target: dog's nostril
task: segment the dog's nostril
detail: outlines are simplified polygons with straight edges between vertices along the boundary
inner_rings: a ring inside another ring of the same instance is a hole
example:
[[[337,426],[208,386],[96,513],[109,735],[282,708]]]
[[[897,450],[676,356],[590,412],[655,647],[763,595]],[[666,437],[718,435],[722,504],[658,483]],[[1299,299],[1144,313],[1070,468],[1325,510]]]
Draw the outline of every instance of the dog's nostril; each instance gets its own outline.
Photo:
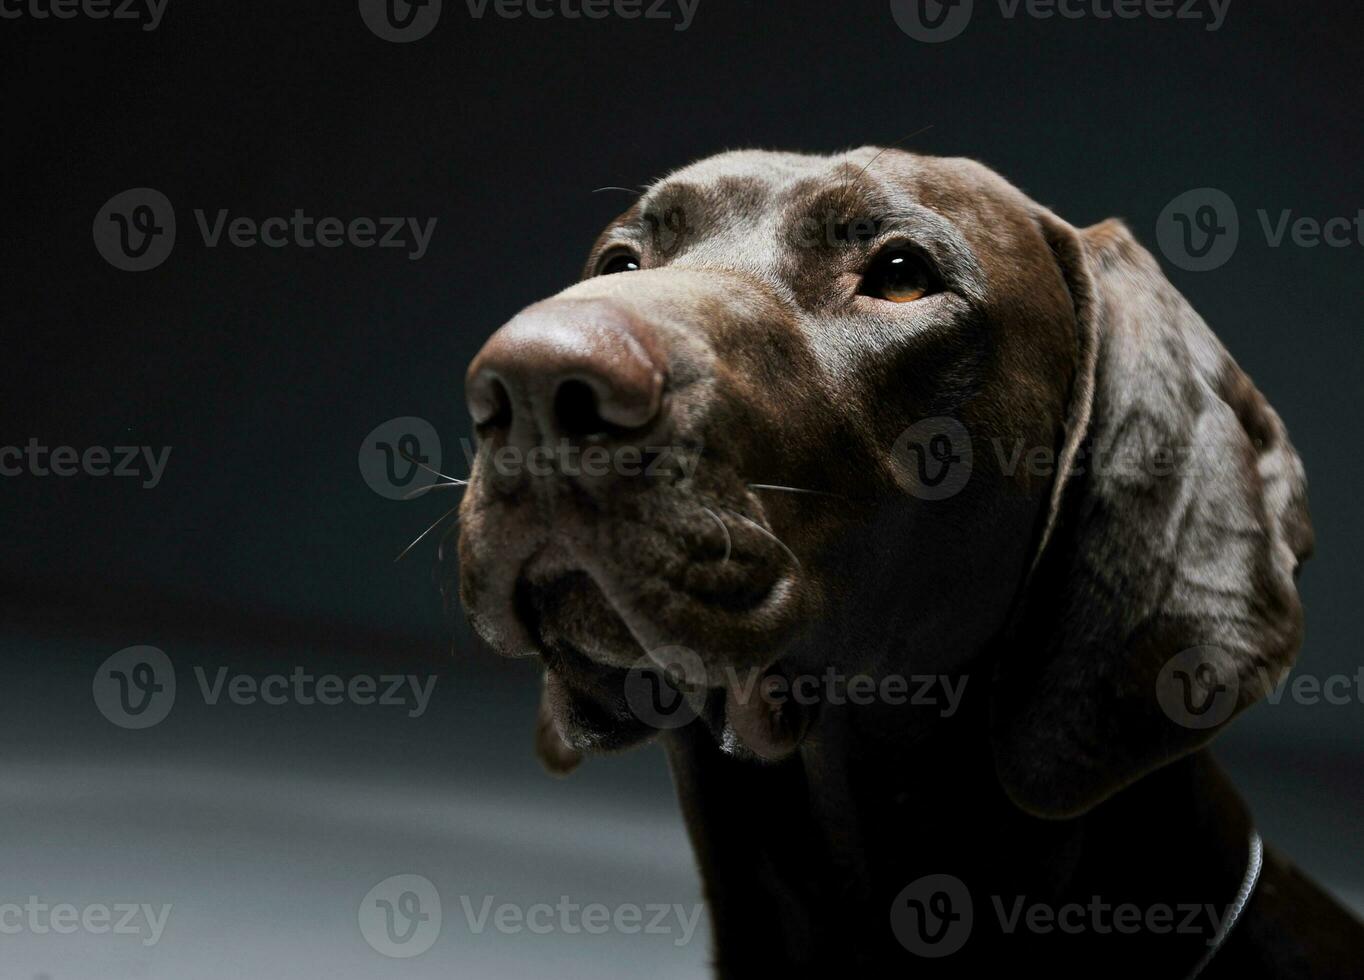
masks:
[[[513,414],[512,401],[507,388],[500,378],[484,374],[476,379],[470,390],[469,405],[477,430],[481,432],[510,428]]]
[[[495,424],[504,425],[510,423],[511,401],[508,391],[498,374],[486,365],[480,365],[477,359],[469,370],[466,380],[466,392],[467,406],[476,428],[481,429]]]
[[[597,394],[591,385],[581,380],[569,379],[559,385],[555,394],[553,407],[555,422],[561,434],[574,439],[609,433],[615,427],[601,416]]]
[[[505,428],[510,426],[512,419],[512,404],[510,396],[503,382],[499,379],[493,379],[490,386],[490,393],[493,405],[493,413],[483,424],[492,428]]]

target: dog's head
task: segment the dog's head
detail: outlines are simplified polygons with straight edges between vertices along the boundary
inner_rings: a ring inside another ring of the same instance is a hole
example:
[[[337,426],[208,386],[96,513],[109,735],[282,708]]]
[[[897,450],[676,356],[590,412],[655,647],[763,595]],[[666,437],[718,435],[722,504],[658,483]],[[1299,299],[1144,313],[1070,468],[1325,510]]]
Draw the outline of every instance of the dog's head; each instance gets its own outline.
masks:
[[[1129,232],[1113,221],[1079,232],[979,164],[867,148],[833,157],[739,151],[708,159],[662,179],[599,236],[580,283],[525,310],[494,334],[469,368],[466,388],[480,443],[461,513],[459,594],[479,633],[504,654],[543,656],[548,674],[540,751],[552,767],[569,767],[580,749],[631,744],[654,731],[627,695],[640,663],[660,665],[728,748],[771,758],[791,751],[818,721],[815,710],[754,695],[753,675],[990,670],[994,748],[1002,781],[1019,804],[1041,813],[1077,813],[1143,773],[1203,743],[1219,727],[1173,724],[1157,697],[1172,658],[1200,649],[1195,696],[1232,689],[1239,710],[1294,656],[1301,631],[1294,572],[1311,547],[1301,468],[1278,418]]]

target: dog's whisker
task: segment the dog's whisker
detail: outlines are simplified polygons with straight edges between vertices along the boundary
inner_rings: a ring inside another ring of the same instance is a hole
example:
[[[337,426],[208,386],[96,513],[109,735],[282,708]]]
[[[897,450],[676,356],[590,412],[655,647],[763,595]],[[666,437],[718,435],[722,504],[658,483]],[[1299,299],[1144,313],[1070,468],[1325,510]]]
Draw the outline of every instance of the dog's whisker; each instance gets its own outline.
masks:
[[[721,529],[724,534],[726,543],[725,552],[721,564],[727,563],[730,557],[732,549],[732,540],[729,530],[720,517],[711,510],[703,506],[702,508],[716,523]]]
[[[423,461],[416,458],[405,450],[399,448],[398,451],[403,458],[422,469],[430,473],[453,483],[462,483],[467,482],[443,473]]]
[[[451,488],[457,488],[462,489],[467,488],[469,482],[460,480],[441,483],[436,483],[429,485],[416,488],[404,494],[401,499],[408,500],[414,499],[428,492],[435,490]]]
[[[641,191],[619,186],[608,185],[594,189],[591,193],[598,193],[604,191],[620,191],[636,195],[640,195]]]
[[[771,531],[749,517],[726,507],[725,510],[751,526],[759,532],[770,539],[780,547],[798,567],[802,564],[793,551]]]
[[[824,496],[840,499],[845,499],[841,495],[829,492],[816,490],[778,485],[755,483],[746,484],[750,489],[780,491],[801,494]]]
[[[450,515],[455,513],[459,508],[458,504],[456,507],[452,508],[434,522],[416,538],[394,559],[394,563],[400,561],[418,544],[429,534],[445,521]]]

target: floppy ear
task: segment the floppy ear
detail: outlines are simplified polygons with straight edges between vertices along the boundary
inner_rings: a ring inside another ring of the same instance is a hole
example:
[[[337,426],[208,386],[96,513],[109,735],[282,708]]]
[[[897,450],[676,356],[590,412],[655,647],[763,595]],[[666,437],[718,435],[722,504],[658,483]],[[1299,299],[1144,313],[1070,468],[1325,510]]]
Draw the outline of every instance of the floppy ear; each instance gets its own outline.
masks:
[[[991,735],[1001,783],[1017,805],[1040,816],[1065,817],[1082,813],[1134,780],[1206,743],[1226,721],[1280,681],[1301,642],[1302,614],[1294,578],[1312,543],[1302,466],[1275,412],[1125,226],[1113,220],[1079,232],[1049,213],[1039,219],[1075,301],[1080,353],[1062,453],[1037,559],[1015,620],[1017,629],[995,668]]]

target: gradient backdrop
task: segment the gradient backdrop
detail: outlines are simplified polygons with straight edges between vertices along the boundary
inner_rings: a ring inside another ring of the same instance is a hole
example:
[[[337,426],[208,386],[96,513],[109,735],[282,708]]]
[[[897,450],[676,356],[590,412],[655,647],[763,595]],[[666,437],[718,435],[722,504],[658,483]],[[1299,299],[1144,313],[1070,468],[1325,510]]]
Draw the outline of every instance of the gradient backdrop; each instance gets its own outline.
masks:
[[[1191,3],[1193,18],[1103,17],[1109,0],[1071,0],[1073,18],[982,0],[958,37],[927,44],[904,29],[910,3],[700,0],[687,22],[676,0],[661,4],[669,18],[573,17],[580,0],[539,0],[553,16],[508,18],[471,0],[447,0],[426,37],[397,44],[369,27],[382,3],[171,0],[158,14],[129,0],[131,18],[45,17],[50,0],[0,0],[4,159],[0,310],[5,372],[0,447],[172,447],[161,477],[41,476],[26,464],[0,480],[4,685],[0,687],[0,903],[172,907],[160,934],[43,930],[39,912],[0,936],[0,975],[7,978],[701,977],[706,956],[704,925],[683,936],[700,890],[658,750],[591,762],[566,783],[542,777],[529,744],[538,682],[532,664],[501,662],[439,613],[430,540],[396,565],[396,553],[455,501],[448,491],[401,503],[373,491],[356,463],[367,435],[393,417],[418,416],[440,435],[444,470],[464,474],[463,369],[485,337],[519,308],[572,282],[594,234],[629,201],[602,185],[635,186],[697,157],[741,145],[821,151],[911,137],[910,149],[981,158],[1077,225],[1121,215],[1152,249],[1166,205],[1193,189],[1219,189],[1239,215],[1239,243],[1208,272],[1162,263],[1282,414],[1307,465],[1319,548],[1303,579],[1310,628],[1297,673],[1334,684],[1340,704],[1260,704],[1218,743],[1269,837],[1358,909],[1364,905],[1361,665],[1359,412],[1364,256],[1357,223],[1330,244],[1270,240],[1260,218],[1358,219],[1364,146],[1363,14],[1358,3]],[[193,213],[208,215],[437,219],[424,255],[396,249],[206,246]],[[207,677],[413,675],[431,698],[397,705],[243,704],[202,694],[196,667]],[[106,260],[94,241],[111,197],[133,188],[154,188],[175,209],[177,240],[161,265],[133,274]],[[387,958],[364,911],[370,888],[396,874],[419,874],[440,892],[444,920],[433,946],[419,957]],[[135,644],[164,650],[178,683],[172,708],[158,724],[136,730],[111,722],[106,657]],[[478,922],[483,907],[562,902],[675,907],[660,931],[587,933],[557,911],[548,931]]]

